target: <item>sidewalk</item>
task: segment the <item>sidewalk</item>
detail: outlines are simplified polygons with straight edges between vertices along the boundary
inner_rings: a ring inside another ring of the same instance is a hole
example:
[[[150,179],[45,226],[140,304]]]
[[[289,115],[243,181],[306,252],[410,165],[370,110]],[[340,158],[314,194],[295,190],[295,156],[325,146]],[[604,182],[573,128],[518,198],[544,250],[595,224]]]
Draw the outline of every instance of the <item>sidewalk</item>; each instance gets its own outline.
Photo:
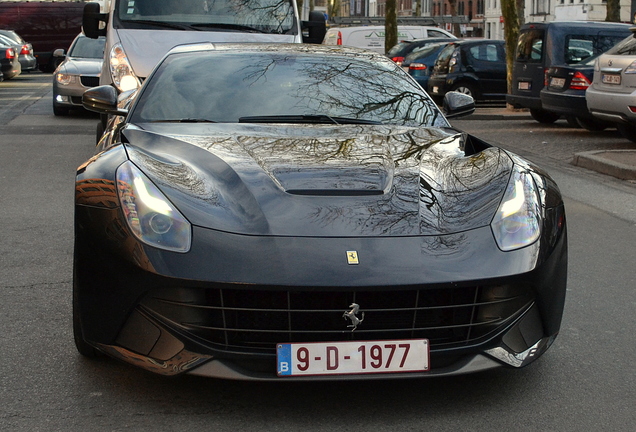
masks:
[[[574,154],[572,162],[573,165],[625,180],[636,180],[636,150],[603,150],[599,151],[589,151]],[[471,120],[529,120],[533,121],[529,111],[515,110],[510,110],[504,107],[479,107],[478,105],[474,114],[467,118]]]

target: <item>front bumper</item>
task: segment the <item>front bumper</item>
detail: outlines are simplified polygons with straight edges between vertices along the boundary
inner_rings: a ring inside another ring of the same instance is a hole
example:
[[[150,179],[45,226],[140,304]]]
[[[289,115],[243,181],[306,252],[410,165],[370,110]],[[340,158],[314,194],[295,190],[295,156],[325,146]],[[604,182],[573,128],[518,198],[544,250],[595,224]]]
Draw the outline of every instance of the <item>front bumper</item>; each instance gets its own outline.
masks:
[[[187,254],[165,252],[137,243],[122,226],[117,209],[76,206],[76,257],[75,288],[79,293],[83,338],[105,353],[148,370],[165,375],[188,373],[213,377],[262,380],[307,380],[312,378],[277,378],[274,349],[277,342],[304,342],[320,340],[349,340],[355,335],[348,330],[341,314],[353,300],[358,302],[367,312],[366,327],[356,330],[355,337],[368,340],[427,337],[431,342],[431,371],[423,374],[397,374],[389,377],[407,377],[460,374],[506,365],[516,367],[525,366],[546,350],[559,332],[564,302],[567,266],[567,246],[562,207],[554,208],[545,223],[559,219],[562,223],[544,225],[542,240],[524,249],[503,253],[496,246],[489,226],[455,235],[434,237],[314,239],[251,237],[194,228],[192,251]],[[354,249],[360,253],[361,265],[348,266],[339,252]],[[367,374],[364,379],[381,377]],[[318,379],[342,379],[336,376]]]

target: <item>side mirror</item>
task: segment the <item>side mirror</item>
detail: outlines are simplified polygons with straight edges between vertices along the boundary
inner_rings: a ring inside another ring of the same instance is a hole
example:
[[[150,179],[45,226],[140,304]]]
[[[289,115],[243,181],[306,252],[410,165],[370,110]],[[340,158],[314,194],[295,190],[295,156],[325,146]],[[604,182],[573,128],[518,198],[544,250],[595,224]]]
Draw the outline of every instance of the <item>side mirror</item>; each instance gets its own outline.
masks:
[[[302,21],[302,28],[303,30],[307,29],[308,33],[308,37],[303,37],[303,42],[306,43],[321,44],[323,40],[326,33],[326,23],[325,16],[323,12],[317,11],[311,11],[309,14],[309,21]]]
[[[100,11],[100,7],[99,3],[91,2],[85,4],[83,12],[83,21],[82,25],[84,34],[89,38],[96,39],[100,36],[106,36],[106,27],[100,29],[100,23],[107,23],[108,19],[108,14],[102,13]]]
[[[97,112],[103,114],[110,114],[120,116],[125,116],[128,114],[128,110],[118,108],[118,92],[112,85],[102,85],[85,91],[82,97],[82,105],[88,110]]]
[[[447,119],[466,116],[472,114],[475,110],[475,103],[473,97],[459,92],[452,91],[445,94],[443,102],[442,111]]]
[[[59,49],[55,49],[53,53],[53,57],[65,57],[65,50],[61,48],[57,48]]]

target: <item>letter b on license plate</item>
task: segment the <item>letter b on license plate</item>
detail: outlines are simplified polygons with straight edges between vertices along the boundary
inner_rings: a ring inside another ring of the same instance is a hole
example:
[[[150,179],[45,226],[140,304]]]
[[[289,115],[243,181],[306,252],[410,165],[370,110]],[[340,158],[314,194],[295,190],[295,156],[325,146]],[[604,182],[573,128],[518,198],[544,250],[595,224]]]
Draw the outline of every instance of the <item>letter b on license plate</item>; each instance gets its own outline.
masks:
[[[429,371],[429,345],[426,339],[414,340],[355,341],[350,342],[277,344],[277,371],[279,376],[338,375],[349,374],[390,373]]]

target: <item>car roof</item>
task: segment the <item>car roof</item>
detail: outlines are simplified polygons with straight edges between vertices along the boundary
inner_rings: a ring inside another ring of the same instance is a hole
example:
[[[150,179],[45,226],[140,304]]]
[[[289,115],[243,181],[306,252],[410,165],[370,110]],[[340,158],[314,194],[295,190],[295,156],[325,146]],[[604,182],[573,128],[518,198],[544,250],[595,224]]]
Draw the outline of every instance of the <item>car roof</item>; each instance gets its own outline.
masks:
[[[224,51],[241,52],[258,52],[271,53],[282,52],[304,54],[315,54],[329,56],[337,55],[348,56],[356,56],[360,58],[361,54],[369,58],[378,58],[383,60],[387,60],[385,55],[365,49],[348,46],[313,44],[304,44],[292,43],[288,44],[278,43],[219,43],[206,42],[202,43],[198,43],[179,45],[170,50],[167,55],[179,53],[215,51],[220,52]]]

